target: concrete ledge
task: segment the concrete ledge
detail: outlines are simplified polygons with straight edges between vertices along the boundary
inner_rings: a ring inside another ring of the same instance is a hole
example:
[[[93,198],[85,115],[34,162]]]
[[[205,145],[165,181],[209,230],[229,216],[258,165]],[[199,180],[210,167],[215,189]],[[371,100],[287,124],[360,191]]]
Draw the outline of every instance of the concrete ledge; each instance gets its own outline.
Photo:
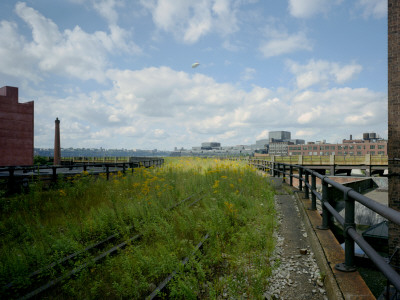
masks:
[[[360,299],[376,299],[362,278],[358,271],[348,273],[338,271],[333,267],[338,263],[343,263],[345,259],[344,251],[330,230],[320,230],[315,227],[322,224],[322,218],[317,211],[308,210],[311,205],[311,199],[304,199],[304,193],[298,192],[294,196],[298,204],[300,213],[304,221],[305,228],[310,239],[311,245],[318,265],[321,271],[325,276],[324,283],[327,293],[329,299],[347,299],[351,300]]]

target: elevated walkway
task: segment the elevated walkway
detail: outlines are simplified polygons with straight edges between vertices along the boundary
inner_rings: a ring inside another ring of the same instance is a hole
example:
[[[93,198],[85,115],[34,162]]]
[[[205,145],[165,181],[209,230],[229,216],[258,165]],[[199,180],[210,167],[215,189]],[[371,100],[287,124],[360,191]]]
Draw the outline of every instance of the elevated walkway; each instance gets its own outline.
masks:
[[[323,287],[329,299],[376,299],[358,272],[341,272],[335,269],[334,266],[345,261],[344,251],[330,230],[320,230],[315,227],[322,224],[322,219],[317,210],[308,210],[312,202],[308,199],[304,199],[304,194],[282,182],[281,178],[271,177],[270,179],[278,194],[276,200],[281,207],[280,211],[282,220],[287,224],[283,226],[292,228],[287,233],[288,244],[296,245],[295,247],[304,247],[304,245],[297,245],[299,243],[303,243],[311,247],[320,270]],[[313,293],[313,288],[308,299],[320,299],[320,294]],[[298,218],[293,212],[298,208],[299,214]],[[300,231],[303,225],[305,232]],[[299,297],[301,288],[297,290]]]

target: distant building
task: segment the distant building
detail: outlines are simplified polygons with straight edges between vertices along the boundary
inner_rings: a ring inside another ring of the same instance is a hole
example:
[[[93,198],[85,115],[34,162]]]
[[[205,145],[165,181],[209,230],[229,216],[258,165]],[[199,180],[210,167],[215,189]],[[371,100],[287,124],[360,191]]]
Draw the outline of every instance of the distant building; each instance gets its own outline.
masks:
[[[18,103],[18,87],[3,86],[0,90],[0,166],[23,165],[33,165],[34,147],[34,102],[32,101],[25,103]]]
[[[259,149],[263,149],[267,148],[268,144],[269,144],[269,140],[267,139],[260,139],[262,140],[257,140],[256,143],[256,147],[254,148]]]
[[[291,132],[285,131],[272,131],[270,132],[269,133],[269,143],[274,142],[286,142],[290,141],[291,137]]]
[[[215,149],[216,150],[221,148],[221,144],[217,142],[205,142],[201,144],[201,149],[204,150],[211,150]]]
[[[305,140],[301,139],[292,139],[289,141],[296,145],[298,145],[305,144]]]
[[[291,145],[293,145],[293,142],[287,141],[285,142],[278,142],[270,143],[269,146],[269,154],[272,155],[283,156],[287,156],[288,154],[288,147]]]
[[[288,155],[352,155],[357,155],[362,156],[367,154],[374,155],[387,155],[387,141],[382,139],[373,141],[367,140],[343,140],[342,144],[314,144],[309,143],[305,145],[288,145]]]

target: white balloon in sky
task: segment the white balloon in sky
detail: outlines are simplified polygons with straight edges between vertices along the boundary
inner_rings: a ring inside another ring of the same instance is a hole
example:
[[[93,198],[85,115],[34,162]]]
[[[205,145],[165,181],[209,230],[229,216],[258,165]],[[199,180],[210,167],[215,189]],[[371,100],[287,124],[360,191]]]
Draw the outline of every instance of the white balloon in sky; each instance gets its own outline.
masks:
[[[195,68],[199,66],[199,64],[200,63],[196,62],[192,64],[192,68]]]

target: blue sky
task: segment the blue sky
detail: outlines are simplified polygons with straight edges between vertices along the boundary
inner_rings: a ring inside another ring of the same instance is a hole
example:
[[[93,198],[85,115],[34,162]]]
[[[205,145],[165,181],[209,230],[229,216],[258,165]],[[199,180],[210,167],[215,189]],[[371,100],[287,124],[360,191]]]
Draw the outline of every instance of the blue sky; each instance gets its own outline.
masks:
[[[55,117],[61,120],[61,147],[89,147],[172,150],[175,146],[189,148],[207,141],[219,141],[223,146],[255,143],[259,139],[268,138],[268,131],[283,130],[292,131],[292,137],[312,141],[325,139],[329,142],[336,143],[352,134],[354,138],[361,138],[363,132],[374,132],[387,139],[387,0],[290,0],[286,1],[266,0],[71,0],[60,1],[39,0],[20,2],[4,0],[0,3],[0,86],[19,86],[20,102],[35,100],[35,147],[53,147]],[[195,61],[201,64],[196,68],[190,68]]]

